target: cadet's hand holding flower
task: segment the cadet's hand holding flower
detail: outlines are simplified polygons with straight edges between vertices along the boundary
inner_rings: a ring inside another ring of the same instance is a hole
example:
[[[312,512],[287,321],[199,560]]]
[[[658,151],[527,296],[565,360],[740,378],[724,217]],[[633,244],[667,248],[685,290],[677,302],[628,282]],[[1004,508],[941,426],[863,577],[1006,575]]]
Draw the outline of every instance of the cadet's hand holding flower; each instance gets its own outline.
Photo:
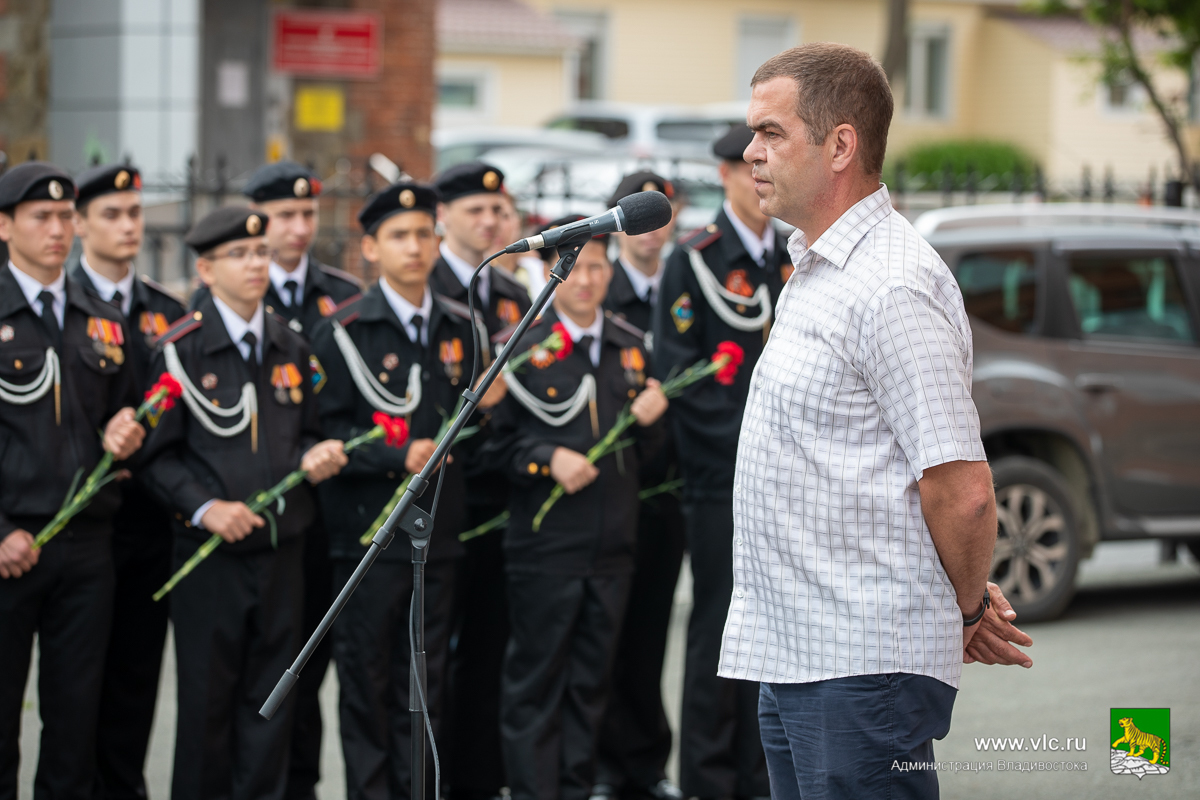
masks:
[[[106,426],[103,441],[104,450],[113,454],[115,460],[120,461],[129,458],[141,447],[146,434],[145,430],[135,417],[135,410],[129,406],[121,409],[111,418]]]
[[[302,458],[300,469],[306,473],[307,480],[314,485],[339,473],[348,462],[348,458],[344,450],[344,443],[340,440],[331,440],[321,441],[308,450]]]
[[[639,426],[646,427],[653,424],[661,418],[668,408],[669,402],[661,387],[660,382],[652,378],[646,381],[646,387],[635,399],[630,407],[630,411],[636,419]]]

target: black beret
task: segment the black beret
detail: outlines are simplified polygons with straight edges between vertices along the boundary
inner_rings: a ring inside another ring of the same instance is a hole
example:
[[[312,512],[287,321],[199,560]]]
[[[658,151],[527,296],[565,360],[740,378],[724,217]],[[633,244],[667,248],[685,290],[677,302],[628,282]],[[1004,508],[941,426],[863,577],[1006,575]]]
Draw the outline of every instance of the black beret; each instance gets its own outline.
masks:
[[[370,198],[358,214],[358,221],[366,234],[372,235],[385,220],[399,213],[414,211],[423,211],[433,216],[436,222],[437,208],[440,197],[437,189],[428,185],[404,180],[390,185]]]
[[[724,160],[743,161],[743,154],[753,139],[754,133],[745,123],[738,123],[731,127],[728,132],[713,144],[712,151],[715,156]]]
[[[570,214],[554,220],[548,223],[537,232],[539,235],[546,232],[587,218],[582,215],[576,214]],[[538,249],[538,253],[543,261],[549,261],[557,258],[557,247],[546,247]],[[607,246],[609,239],[609,234],[600,234],[602,235],[593,236],[591,241],[595,241]]]
[[[624,177],[608,201],[609,207],[614,206],[621,200],[633,194],[645,191],[659,191],[669,199],[673,199],[675,194],[674,187],[670,181],[653,172],[643,170],[631,174]]]
[[[226,242],[264,235],[269,219],[267,215],[260,211],[238,206],[226,206],[213,211],[196,223],[184,238],[185,243],[192,247],[196,252],[202,254]]]
[[[321,189],[321,181],[306,167],[293,161],[283,160],[258,168],[242,189],[243,194],[258,203],[284,199],[300,199],[319,196]]]
[[[142,183],[139,171],[134,166],[119,164],[92,166],[78,175],[76,180],[77,190],[76,204],[80,206],[101,195],[115,192],[130,191],[141,191]]]
[[[29,161],[17,166],[0,176],[0,211],[9,211],[21,203],[40,200],[74,200],[76,195],[75,185],[70,176],[52,164],[39,161]]]
[[[497,168],[481,162],[467,162],[450,167],[434,177],[433,182],[440,193],[442,202],[448,203],[460,198],[476,194],[501,192],[503,188],[504,174]]]

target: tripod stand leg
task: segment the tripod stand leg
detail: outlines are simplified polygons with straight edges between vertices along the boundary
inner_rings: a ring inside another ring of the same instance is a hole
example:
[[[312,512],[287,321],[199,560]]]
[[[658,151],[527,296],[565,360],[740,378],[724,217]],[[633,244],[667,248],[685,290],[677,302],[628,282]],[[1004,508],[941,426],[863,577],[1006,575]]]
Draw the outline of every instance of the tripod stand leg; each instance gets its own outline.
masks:
[[[425,645],[424,641],[425,547],[413,546],[412,551],[413,581],[413,594],[410,614],[412,655],[410,666],[409,708],[411,721],[411,752],[410,756],[411,784],[410,800],[425,800],[426,759],[426,732],[421,699],[428,696],[428,686]]]

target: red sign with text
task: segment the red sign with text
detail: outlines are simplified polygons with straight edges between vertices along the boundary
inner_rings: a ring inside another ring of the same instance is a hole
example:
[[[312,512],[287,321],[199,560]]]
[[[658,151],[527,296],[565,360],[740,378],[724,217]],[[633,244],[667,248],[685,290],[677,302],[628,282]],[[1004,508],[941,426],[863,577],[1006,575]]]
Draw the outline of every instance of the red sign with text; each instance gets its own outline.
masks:
[[[275,11],[273,22],[273,68],[280,72],[300,75],[351,78],[372,78],[380,72],[382,23],[379,15],[367,12],[279,10]]]

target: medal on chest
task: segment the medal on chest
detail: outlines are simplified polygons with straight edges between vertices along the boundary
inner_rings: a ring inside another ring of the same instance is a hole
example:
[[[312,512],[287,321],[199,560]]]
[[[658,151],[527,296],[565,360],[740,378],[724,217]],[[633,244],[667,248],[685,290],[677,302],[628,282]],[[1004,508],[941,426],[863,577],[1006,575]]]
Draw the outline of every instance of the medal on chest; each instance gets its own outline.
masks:
[[[498,317],[506,324],[514,324],[520,321],[521,317],[520,309],[516,302],[509,299],[502,298],[498,300],[496,311]]]
[[[645,367],[644,356],[639,348],[633,347],[621,349],[621,361],[626,381],[632,386],[644,387],[645,381],[644,371]]]
[[[125,359],[122,347],[124,340],[122,325],[118,322],[97,317],[89,317],[87,323],[87,331],[89,338],[93,340],[93,348],[96,353],[110,360],[117,365],[123,364]]]
[[[439,357],[444,367],[445,372],[452,385],[457,385],[462,375],[462,364],[464,356],[464,350],[462,340],[456,337],[450,340],[444,340],[439,343]]]
[[[274,388],[275,399],[281,404],[286,405],[290,402],[299,405],[303,400],[303,393],[301,388],[302,376],[297,366],[290,362],[282,365],[277,365],[272,368],[270,383]]]
[[[139,316],[139,330],[144,335],[147,346],[153,347],[155,342],[158,337],[165,333],[169,326],[169,324],[164,314],[157,312],[142,311]]]
[[[323,317],[327,317],[333,314],[337,309],[337,302],[329,295],[319,296],[317,303],[319,312]]]
[[[10,325],[4,324],[6,325],[0,326],[0,342],[5,343],[12,341],[15,336],[14,328]]]

